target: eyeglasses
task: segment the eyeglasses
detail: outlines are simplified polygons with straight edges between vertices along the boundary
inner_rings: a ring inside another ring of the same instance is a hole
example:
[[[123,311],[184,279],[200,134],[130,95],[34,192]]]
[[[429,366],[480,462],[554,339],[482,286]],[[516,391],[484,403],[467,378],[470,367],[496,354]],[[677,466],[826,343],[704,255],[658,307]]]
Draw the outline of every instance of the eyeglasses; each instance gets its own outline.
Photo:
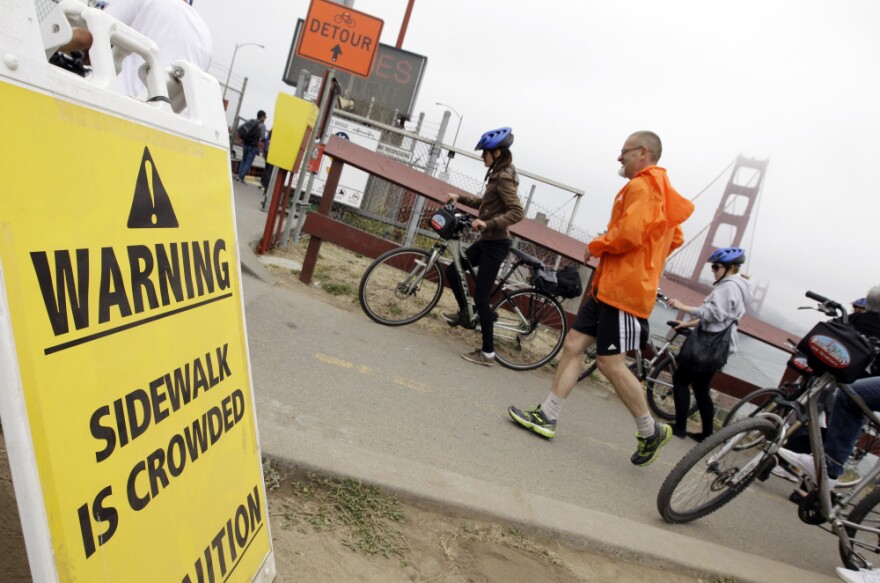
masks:
[[[717,271],[723,269],[724,267],[724,265],[718,264],[712,264],[711,266],[711,270],[713,271]]]
[[[625,148],[621,150],[621,157],[629,152],[636,150],[639,150],[646,147],[644,146],[636,146],[638,147]]]

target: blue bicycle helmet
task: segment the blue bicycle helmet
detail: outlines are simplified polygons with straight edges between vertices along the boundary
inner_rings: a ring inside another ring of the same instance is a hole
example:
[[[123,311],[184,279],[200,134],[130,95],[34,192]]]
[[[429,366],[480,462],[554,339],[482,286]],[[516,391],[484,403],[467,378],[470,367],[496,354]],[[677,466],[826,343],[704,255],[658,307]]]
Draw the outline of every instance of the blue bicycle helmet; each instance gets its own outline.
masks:
[[[709,263],[717,263],[725,265],[741,265],[745,263],[746,258],[744,249],[737,247],[729,247],[725,248],[719,248],[711,255],[707,261]]]
[[[852,307],[857,308],[866,309],[866,303],[867,305],[866,298],[864,297],[856,299],[852,303]]]
[[[499,148],[509,148],[513,144],[514,138],[511,127],[505,127],[485,132],[481,137],[474,150],[493,150]]]

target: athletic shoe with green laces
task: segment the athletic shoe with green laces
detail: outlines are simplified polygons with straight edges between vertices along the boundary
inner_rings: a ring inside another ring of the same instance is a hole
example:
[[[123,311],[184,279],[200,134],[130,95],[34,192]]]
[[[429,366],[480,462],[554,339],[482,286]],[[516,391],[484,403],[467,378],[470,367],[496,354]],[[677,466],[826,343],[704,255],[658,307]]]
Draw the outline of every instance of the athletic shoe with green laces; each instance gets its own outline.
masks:
[[[657,422],[657,429],[653,435],[649,437],[642,437],[637,434],[638,447],[636,452],[631,457],[631,462],[635,465],[641,467],[649,465],[659,457],[659,449],[669,441],[672,435],[671,426]]]
[[[524,411],[512,406],[508,407],[508,413],[513,420],[523,427],[527,428],[544,437],[551,440],[555,436],[557,421],[548,419],[541,410],[541,404],[535,407]]]

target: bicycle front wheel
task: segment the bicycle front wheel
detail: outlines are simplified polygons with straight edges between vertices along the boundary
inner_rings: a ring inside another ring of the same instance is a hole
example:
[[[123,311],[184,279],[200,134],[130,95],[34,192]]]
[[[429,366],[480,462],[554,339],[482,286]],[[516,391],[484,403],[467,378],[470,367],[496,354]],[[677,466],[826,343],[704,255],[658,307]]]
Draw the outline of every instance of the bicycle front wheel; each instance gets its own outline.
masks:
[[[671,523],[686,523],[708,515],[728,503],[747,487],[762,470],[775,461],[758,446],[776,438],[777,428],[770,420],[755,417],[727,427],[706,438],[677,463],[665,480],[658,493],[657,508],[664,520]],[[747,449],[736,446],[742,441],[752,443],[753,447]]]
[[[667,354],[649,372],[645,380],[647,400],[650,408],[657,416],[665,420],[672,421],[676,420],[672,378],[676,368],[676,364],[673,358]],[[689,417],[697,411],[697,402],[689,390],[689,407],[687,416]]]
[[[493,308],[493,314],[495,321],[493,329],[496,359],[502,366],[516,370],[530,370],[538,368],[549,362],[561,350],[568,327],[567,317],[560,303],[550,296],[534,290],[522,290],[513,293],[500,300]]]
[[[365,271],[360,283],[358,297],[363,311],[373,320],[383,325],[398,326],[412,323],[423,317],[434,308],[439,301],[444,288],[444,275],[438,263],[429,264],[431,254],[425,250],[413,248],[402,248],[389,251],[378,257]]]
[[[880,567],[880,537],[874,532],[865,531],[853,526],[848,526],[845,531],[850,539],[851,547],[844,545],[842,541],[838,544],[841,558],[845,566],[850,569],[870,569]],[[880,530],[880,489],[875,489],[864,497],[849,514],[845,519],[862,527]]]
[[[584,359],[582,363],[580,372],[577,380],[579,382],[592,375],[597,368],[597,359],[596,347],[595,344],[587,349],[584,355]]]

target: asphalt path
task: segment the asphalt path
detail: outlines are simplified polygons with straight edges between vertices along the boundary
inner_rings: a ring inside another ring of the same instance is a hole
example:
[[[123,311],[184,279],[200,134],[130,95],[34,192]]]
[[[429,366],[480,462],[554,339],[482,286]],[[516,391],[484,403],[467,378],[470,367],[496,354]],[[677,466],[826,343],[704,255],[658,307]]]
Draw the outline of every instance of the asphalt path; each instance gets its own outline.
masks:
[[[478,345],[476,333],[472,344],[430,333],[415,326],[391,328],[375,324],[359,311],[342,309],[305,290],[273,282],[272,275],[255,277],[246,273],[243,279],[246,320],[262,452],[314,467],[328,467],[355,477],[382,476],[383,459],[398,472],[409,467],[414,474],[434,469],[497,486],[501,490],[532,494],[625,520],[671,533],[684,544],[693,539],[830,576],[840,564],[835,537],[798,520],[795,505],[787,500],[793,485],[776,478],[754,485],[727,506],[707,517],[689,525],[667,525],[656,511],[656,494],[667,473],[694,443],[673,438],[657,462],[646,468],[633,467],[628,460],[635,447],[634,424],[624,407],[607,385],[595,382],[580,383],[565,404],[555,440],[548,441],[514,424],[505,413],[508,405],[531,406],[545,399],[552,379],[547,371],[515,372],[498,366],[482,367],[465,362],[458,355]],[[258,210],[261,194],[254,185],[236,185],[236,213],[243,258],[251,252],[244,247],[258,238],[266,215]]]

